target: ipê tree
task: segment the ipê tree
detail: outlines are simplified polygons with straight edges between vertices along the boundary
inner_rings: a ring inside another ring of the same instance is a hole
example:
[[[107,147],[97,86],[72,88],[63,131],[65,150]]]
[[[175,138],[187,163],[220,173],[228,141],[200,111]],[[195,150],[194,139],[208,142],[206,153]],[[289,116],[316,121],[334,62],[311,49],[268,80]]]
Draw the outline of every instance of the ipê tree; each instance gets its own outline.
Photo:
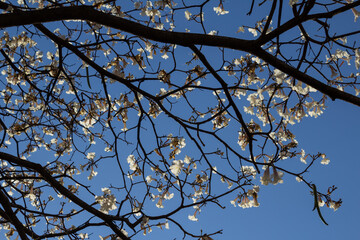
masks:
[[[283,174],[295,177],[309,188],[314,198],[314,207],[323,221],[320,210],[321,205],[336,209],[341,205],[341,200],[330,198],[335,186],[324,193],[318,192],[306,173],[314,163],[329,164],[325,153],[310,154],[303,150],[291,130],[291,126],[306,117],[316,117],[322,114],[327,102],[336,99],[360,106],[357,68],[360,64],[359,31],[352,22],[340,29],[336,22],[344,16],[357,20],[360,14],[356,9],[360,1],[342,0],[286,0],[242,1],[248,8],[237,8],[240,1],[180,1],[166,0],[152,1],[76,0],[64,1],[28,0],[0,1],[1,48],[0,52],[1,86],[1,123],[0,214],[2,227],[7,238],[36,239],[62,238],[69,239],[84,239],[97,232],[103,239],[135,239],[138,234],[149,234],[154,227],[179,229],[188,239],[210,239],[221,232],[221,226],[213,232],[191,231],[183,227],[183,222],[201,220],[200,210],[231,205],[225,198],[232,198],[231,204],[245,208],[258,206],[259,186],[282,183]],[[296,159],[306,164],[289,167],[289,159]],[[225,16],[233,20],[221,21]]]

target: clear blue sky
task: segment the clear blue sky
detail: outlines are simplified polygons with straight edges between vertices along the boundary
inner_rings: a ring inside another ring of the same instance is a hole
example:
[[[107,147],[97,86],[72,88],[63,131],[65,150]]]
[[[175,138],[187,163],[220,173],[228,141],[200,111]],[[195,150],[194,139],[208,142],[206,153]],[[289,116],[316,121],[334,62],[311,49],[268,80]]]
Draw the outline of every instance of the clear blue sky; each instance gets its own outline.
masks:
[[[223,229],[223,234],[214,236],[213,240],[232,239],[262,239],[275,240],[290,239],[294,240],[313,239],[360,239],[360,208],[359,203],[360,193],[357,189],[360,175],[360,161],[358,152],[360,147],[360,108],[338,100],[334,102],[329,101],[324,114],[317,118],[307,118],[292,128],[300,147],[308,153],[324,152],[331,161],[327,166],[322,165],[317,161],[307,175],[307,179],[316,184],[319,192],[326,192],[327,187],[334,185],[338,187],[333,196],[336,201],[340,196],[344,202],[337,212],[325,207],[321,208],[323,216],[329,225],[324,225],[313,208],[313,198],[310,194],[310,190],[305,184],[299,183],[293,177],[285,176],[283,184],[264,186],[260,186],[259,198],[260,208],[243,209],[239,207],[234,208],[230,203],[234,196],[224,198],[221,202],[227,208],[221,209],[210,204],[197,216],[200,221],[194,222],[187,220],[188,215],[194,213],[192,209],[180,213],[174,217],[186,219],[182,222],[185,228],[194,233],[200,233],[200,228],[205,232],[212,232]],[[254,22],[267,15],[268,8],[263,7],[261,12],[255,8],[252,16],[245,16],[249,9],[251,1],[243,1],[227,0],[224,6],[230,13],[223,16],[217,16],[212,9],[216,3],[205,9],[205,22],[207,32],[218,29],[219,35],[252,38],[252,33],[235,33],[239,26],[243,25],[253,27]],[[122,177],[111,171],[115,161],[109,160],[109,164],[101,166],[96,170],[100,173],[95,178],[93,188],[95,193],[101,195],[100,189],[110,183],[116,183],[116,179]],[[133,239],[182,239],[182,235],[172,223],[169,230],[159,230],[153,227],[153,233],[146,236],[139,234]],[[354,26],[352,13],[351,12],[335,23],[339,26],[339,32]],[[217,59],[219,51],[214,48],[206,48],[204,53],[209,55],[209,62],[218,68],[223,59]],[[183,15],[180,11],[178,17],[181,22],[177,22],[175,31],[183,31],[187,28],[194,32],[200,32],[200,28],[188,26]],[[53,155],[34,153],[31,160],[46,163],[45,156],[53,161]],[[133,149],[133,144],[121,149],[120,154],[124,162]],[[163,122],[162,130],[171,130],[175,133],[178,129]],[[190,145],[191,141],[187,140],[187,146],[182,154],[189,154],[193,150]],[[191,100],[207,103],[203,96],[197,95]],[[89,238],[98,240],[98,235],[107,235],[100,230]],[[241,56],[242,53],[229,50],[227,56]],[[103,145],[92,147],[89,151],[103,151]],[[112,88],[111,93],[117,94],[125,88]],[[93,196],[83,195],[84,200],[94,202]],[[176,53],[185,54],[189,59],[190,51],[182,53],[180,46]],[[48,24],[52,31],[56,28],[56,24]],[[183,67],[186,63],[178,60],[178,64]],[[284,5],[288,11],[288,1],[284,0]],[[171,205],[171,201],[166,201],[165,208]],[[93,88],[97,87],[99,83],[92,83]],[[131,122],[128,126],[134,126],[137,122]],[[79,158],[78,163],[87,161]],[[287,12],[282,20],[286,20]],[[256,181],[259,185],[259,175]],[[84,174],[84,179],[89,175]],[[238,129],[233,131],[237,134]]]

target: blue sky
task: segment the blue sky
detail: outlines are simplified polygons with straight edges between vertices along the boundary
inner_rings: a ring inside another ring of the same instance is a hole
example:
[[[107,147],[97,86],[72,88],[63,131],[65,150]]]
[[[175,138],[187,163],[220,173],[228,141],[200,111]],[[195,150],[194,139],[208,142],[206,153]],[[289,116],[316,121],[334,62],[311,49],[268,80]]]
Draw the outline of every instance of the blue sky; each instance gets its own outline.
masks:
[[[223,229],[223,234],[214,236],[214,240],[229,239],[244,239],[248,238],[259,239],[277,239],[281,240],[290,239],[296,240],[311,239],[360,239],[359,227],[360,217],[360,208],[359,203],[360,193],[357,189],[359,182],[358,177],[360,173],[359,149],[360,139],[360,128],[359,124],[360,114],[358,107],[338,101],[329,102],[329,106],[322,116],[316,119],[308,118],[295,127],[294,133],[301,144],[307,151],[315,153],[321,151],[326,153],[331,162],[326,167],[318,162],[311,168],[308,175],[311,180],[318,185],[319,191],[325,192],[327,188],[333,185],[339,187],[334,193],[335,198],[342,197],[343,205],[336,211],[325,207],[321,208],[322,214],[329,225],[323,224],[316,211],[312,211],[313,207],[313,197],[310,193],[309,188],[298,182],[293,178],[285,178],[284,183],[273,186],[262,186],[259,195],[260,208],[243,209],[238,207],[234,208],[231,204],[224,201],[225,209],[221,209],[213,207],[206,208],[199,216],[199,222],[190,222],[184,225],[191,229],[201,229],[211,231]],[[161,231],[156,229],[148,236],[140,236],[136,239],[173,239],[174,233],[170,224],[170,230]],[[177,234],[175,239],[181,239],[181,234]]]
[[[327,108],[323,115],[315,119],[309,117],[292,127],[300,148],[305,149],[307,153],[314,154],[318,152],[326,153],[331,162],[325,166],[318,161],[310,169],[306,178],[316,184],[319,192],[326,192],[327,188],[333,185],[339,187],[332,196],[336,199],[342,198],[343,204],[336,212],[325,207],[321,208],[323,216],[330,226],[324,225],[313,208],[313,197],[310,193],[310,189],[304,184],[297,182],[294,177],[285,176],[283,184],[264,186],[260,186],[259,198],[260,208],[243,209],[239,207],[234,208],[230,203],[234,196],[225,197],[221,202],[227,208],[221,209],[210,203],[198,216],[199,222],[192,222],[187,219],[188,215],[194,213],[192,208],[173,216],[182,220],[184,228],[195,233],[199,234],[201,229],[205,232],[213,232],[223,229],[223,234],[214,236],[213,240],[250,238],[257,239],[337,239],[341,238],[350,239],[360,238],[360,233],[358,232],[360,211],[359,202],[360,192],[357,191],[360,171],[360,165],[358,153],[360,141],[360,108],[338,100],[327,102]],[[253,27],[254,22],[267,14],[269,4],[265,5],[260,9],[256,8],[251,16],[245,16],[250,6],[251,1],[229,1],[225,2],[225,9],[230,11],[229,15],[217,16],[212,9],[218,4],[209,5],[205,10],[206,31],[218,30],[220,35],[242,37],[253,39],[253,35],[248,32],[235,34],[238,27],[242,25]],[[114,159],[106,159],[99,165],[92,189],[97,194],[101,195],[101,188],[110,184],[117,185],[117,180],[123,178],[119,173]],[[160,231],[154,227],[152,234],[145,236],[139,234],[133,239],[181,239],[182,235],[171,222],[169,230]],[[161,132],[186,135],[176,127],[161,114],[158,119]],[[195,102],[205,109],[210,102],[215,103],[212,93],[190,94],[190,99]],[[213,66],[218,67],[222,62],[218,49],[205,47],[203,51]],[[346,14],[337,22],[339,32],[358,25],[354,25],[352,13]],[[183,31],[187,28],[194,32],[199,32],[201,28],[190,26],[184,18],[183,14],[180,10],[178,14],[179,21],[176,30]],[[191,55],[190,50],[178,46],[176,52],[180,58],[177,62],[179,66],[185,68],[186,64],[182,59],[188,60]],[[133,153],[134,145],[122,144],[119,150],[121,159],[127,166],[126,157]],[[53,155],[42,152],[33,153],[31,160],[43,163],[54,159]],[[153,207],[147,211],[154,213],[165,212],[170,208],[174,206],[177,200],[172,203],[166,200],[164,210]],[[163,85],[159,83],[149,82],[141,86],[156,93]],[[183,159],[185,155],[193,153],[194,149],[191,145],[191,141],[187,139],[187,146],[179,157]],[[100,142],[85,151],[102,153],[105,146]],[[118,98],[119,92],[126,91],[124,86],[109,89],[113,97]],[[151,126],[147,121],[142,132],[144,139],[149,139],[154,135],[149,131],[144,131]],[[228,129],[224,134],[229,137],[237,137],[239,129]],[[229,58],[242,56],[243,53],[228,50],[224,51]],[[98,235],[106,236],[102,229],[98,229],[89,239],[98,239]],[[91,203],[95,200],[91,194],[85,194],[80,197]],[[172,111],[185,115],[185,111],[180,105]],[[93,90],[101,86],[96,78],[91,84]],[[83,156],[77,155],[77,164],[87,162]],[[137,121],[129,121],[128,127],[135,126]],[[52,30],[56,29],[56,24],[46,24]],[[133,110],[128,115],[135,118],[137,113]],[[163,62],[165,68],[171,69],[171,64]],[[353,65],[349,67],[345,66],[349,71],[356,71]],[[245,103],[243,99],[236,101],[238,105]],[[174,74],[174,78],[182,78],[181,74]],[[216,150],[217,145],[210,145],[210,149]],[[131,71],[137,70],[137,66],[130,67]],[[134,140],[134,135],[129,134],[129,139]],[[85,173],[81,178],[85,180],[88,175]],[[213,78],[209,77],[201,81],[209,81]],[[122,126],[121,121],[117,126],[119,130]],[[67,161],[68,156],[64,156],[63,161]],[[137,188],[135,192],[141,192],[141,188]],[[286,21],[287,12],[282,21]],[[298,34],[295,29],[291,34]],[[246,120],[252,116],[245,115]],[[257,176],[257,184],[259,184],[259,176]],[[223,72],[223,78],[228,77]],[[313,76],[320,77],[315,72]],[[287,8],[287,1],[283,1]],[[289,38],[295,37],[289,34]],[[301,161],[298,159],[289,161]],[[219,183],[216,187],[222,187]],[[47,50],[43,50],[45,55]]]

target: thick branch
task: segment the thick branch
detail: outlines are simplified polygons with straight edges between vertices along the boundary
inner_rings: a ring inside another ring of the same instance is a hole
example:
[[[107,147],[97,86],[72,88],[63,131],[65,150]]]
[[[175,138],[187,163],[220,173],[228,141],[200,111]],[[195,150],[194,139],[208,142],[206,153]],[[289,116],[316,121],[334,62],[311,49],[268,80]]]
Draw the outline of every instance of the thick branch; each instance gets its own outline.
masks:
[[[360,98],[346,92],[337,89],[327,85],[321,82],[299,70],[287,64],[264,50],[259,48],[252,53],[262,59],[266,62],[273,66],[274,66],[290,76],[295,78],[308,85],[316,89],[324,94],[328,96],[333,100],[337,99],[341,99],[347,102],[351,103],[355,105],[360,106]]]
[[[221,47],[248,52],[259,57],[267,63],[289,75],[294,77],[323,93],[329,96],[332,100],[340,99],[358,106],[360,106],[360,98],[327,85],[316,79],[302,72],[280,60],[267,52],[261,49],[257,40],[246,40],[228,37],[207,35],[203,34],[187,33],[164,31],[155,29],[106,13],[98,11],[89,6],[75,6],[71,7],[66,7],[28,11],[16,11],[16,13],[0,14],[0,27],[8,27],[39,23],[73,19],[90,21],[107,26],[155,41],[166,43],[176,44],[188,47],[192,45],[201,45]],[[289,25],[296,25],[300,22],[312,19],[311,15],[304,16]],[[354,3],[338,9],[344,11],[360,4],[360,0]],[[8,4],[4,3],[0,3],[0,8],[6,9]],[[330,13],[324,13],[323,17],[332,16]],[[340,12],[334,10],[331,14],[336,14]],[[278,27],[284,29],[290,29],[283,26]]]
[[[33,232],[28,231],[28,229],[26,229],[16,216],[11,207],[11,205],[8,199],[1,189],[0,190],[0,202],[4,209],[4,211],[0,210],[0,215],[12,223],[15,227],[18,233],[22,240],[27,240],[29,239],[25,233],[33,235],[33,237],[36,237],[36,235],[34,236]]]
[[[299,17],[293,18],[286,22],[269,33],[263,36],[259,39],[258,43],[262,45],[274,38],[299,25],[307,21],[313,20],[321,18],[331,18],[336,15],[343,12],[360,5],[360,0],[355,2],[336,9],[335,10],[323,13],[318,13],[309,15],[305,14],[300,15]]]
[[[227,48],[244,50],[252,48],[253,41],[227,37],[192,33],[172,32],[154,29],[129,20],[96,10],[89,6],[74,6],[72,7],[66,7],[26,11],[17,11],[14,13],[0,14],[0,28],[42,23],[64,20],[80,20],[89,21],[104,25],[142,37],[156,41],[166,43],[176,44],[184,46],[193,45],[222,46],[226,46]],[[0,3],[0,8],[4,8],[4,3]]]

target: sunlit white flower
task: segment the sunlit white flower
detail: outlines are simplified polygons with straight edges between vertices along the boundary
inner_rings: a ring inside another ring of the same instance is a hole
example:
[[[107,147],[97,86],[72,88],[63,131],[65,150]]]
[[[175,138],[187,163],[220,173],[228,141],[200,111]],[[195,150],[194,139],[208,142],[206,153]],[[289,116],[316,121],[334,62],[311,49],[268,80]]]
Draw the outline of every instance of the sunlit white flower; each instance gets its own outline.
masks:
[[[138,165],[134,156],[135,155],[130,155],[127,157],[127,161],[129,164],[129,166],[132,171],[135,171],[138,167]]]
[[[253,34],[253,35],[255,38],[258,34],[257,30],[254,28],[248,28],[248,31]]]
[[[167,51],[166,53],[165,51],[161,57],[164,59],[168,59],[170,57],[167,55]]]
[[[171,140],[170,144],[170,148],[172,149],[179,148],[184,148],[186,146],[185,139],[183,138],[173,137],[172,133],[171,135],[170,133],[167,138],[167,139]]]
[[[257,199],[258,198],[253,198],[255,199],[251,200],[251,206],[254,207],[259,207],[260,205],[260,204]]]
[[[105,147],[104,151],[107,152],[111,152],[113,150],[109,147]]]
[[[271,182],[270,169],[269,167],[266,167],[265,171],[263,176],[260,177],[260,181],[262,185],[267,185]]]
[[[252,166],[242,166],[241,171],[242,169],[243,174],[246,176],[253,176],[254,179],[257,173],[254,167]]]
[[[302,82],[300,81],[299,80],[295,86],[292,86],[292,90],[293,90],[298,93],[304,95],[306,95],[308,93],[308,89],[305,87],[304,89],[302,86]]]
[[[109,211],[117,209],[116,203],[116,199],[114,195],[112,193],[111,195],[111,190],[107,188],[102,188],[103,195],[101,196],[95,196],[95,201],[100,204],[100,211],[107,214]]]
[[[251,93],[253,94],[249,94],[247,98],[247,99],[249,102],[251,106],[257,106],[261,105],[262,101],[259,97],[258,94],[259,93]]]
[[[241,147],[242,150],[245,151],[245,149],[248,144],[249,143],[248,138],[246,134],[242,132],[239,132],[238,143]]]
[[[283,178],[284,173],[280,171],[278,172],[274,166],[273,167],[273,171],[272,180],[273,178],[272,183],[273,185],[277,185],[279,183],[283,183],[282,176]]]
[[[343,50],[337,49],[335,53],[331,55],[331,58],[327,58],[327,62],[332,61],[338,61],[336,60],[341,59],[347,61],[348,65],[350,65],[350,61],[351,57],[349,53],[348,52]]]
[[[165,228],[168,229],[169,229],[169,224],[167,220],[165,223]]]
[[[86,128],[88,128],[93,127],[93,126],[96,122],[98,120],[90,116],[88,116],[83,120],[85,121],[80,121],[79,123]]]
[[[325,109],[325,104],[323,103],[318,103],[317,101],[313,101],[311,102],[305,102],[305,105],[307,109],[309,116],[314,117],[316,118],[322,114],[323,114],[323,109]]]
[[[186,164],[190,164],[192,160],[192,158],[186,155],[184,159],[184,161]]]
[[[164,195],[164,199],[169,200],[173,198],[174,197],[174,193],[170,193],[168,192]]]
[[[330,208],[331,208],[335,211],[339,210],[338,209],[341,205],[341,201],[338,202],[330,201]]]
[[[222,4],[221,3],[218,7],[214,7],[213,10],[219,15],[224,15],[229,13],[229,11],[225,11],[225,9],[224,9]]]
[[[164,208],[163,203],[163,198],[159,198],[158,202],[156,203],[156,207],[160,208]]]
[[[177,177],[180,174],[181,170],[184,166],[184,164],[182,160],[174,160],[172,165],[170,167],[171,172]]]
[[[252,206],[251,203],[251,202],[247,196],[244,196],[240,204],[239,205],[240,207],[245,208],[250,208]]]
[[[92,180],[93,178],[93,177],[97,176],[98,172],[94,171],[94,170],[92,167],[89,177],[88,175],[88,180]]]
[[[188,11],[186,9],[185,14],[185,18],[188,20],[190,20],[192,14]]]
[[[152,182],[152,181],[156,179],[152,178],[151,174],[150,176],[149,174],[146,178],[146,180],[148,184]]]
[[[277,69],[275,69],[273,73],[273,77],[274,77],[277,84],[280,84],[286,79],[287,75],[281,71]]]
[[[195,215],[196,214],[192,215],[188,215],[188,219],[192,221],[198,221],[198,220]]]
[[[87,233],[81,233],[77,235],[82,239],[88,239],[89,238]]]
[[[304,149],[301,149],[301,156],[300,161],[305,164],[307,164],[306,159],[307,157],[304,155],[306,154]]]
[[[217,31],[215,30],[213,30],[209,32],[208,35],[216,35],[217,33]]]
[[[47,54],[47,59],[49,59],[50,60],[54,57],[52,53],[48,51]]]
[[[95,158],[95,152],[89,152],[87,155],[87,159],[92,160]]]
[[[322,154],[322,159],[321,164],[326,165],[327,165],[331,162],[330,161],[327,157],[326,159],[326,155],[324,154]]]
[[[260,202],[259,204],[257,197],[258,199],[259,186],[254,185],[253,189],[249,189],[247,195],[253,198],[250,202],[251,207],[258,207],[260,206]]]
[[[290,6],[292,6],[298,2],[298,0],[290,0],[289,3]]]

